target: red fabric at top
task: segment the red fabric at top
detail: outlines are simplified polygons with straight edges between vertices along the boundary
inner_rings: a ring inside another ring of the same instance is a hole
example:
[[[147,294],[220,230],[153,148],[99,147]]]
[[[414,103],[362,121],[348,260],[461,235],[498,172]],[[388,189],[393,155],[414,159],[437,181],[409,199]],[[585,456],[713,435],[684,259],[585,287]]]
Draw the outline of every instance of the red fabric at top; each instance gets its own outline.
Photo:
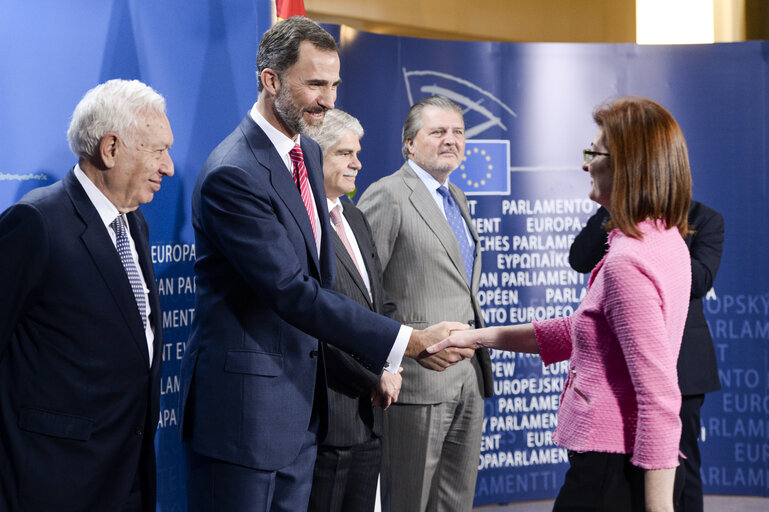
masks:
[[[279,19],[286,19],[295,15],[305,15],[304,0],[275,0],[276,6],[276,14]]]

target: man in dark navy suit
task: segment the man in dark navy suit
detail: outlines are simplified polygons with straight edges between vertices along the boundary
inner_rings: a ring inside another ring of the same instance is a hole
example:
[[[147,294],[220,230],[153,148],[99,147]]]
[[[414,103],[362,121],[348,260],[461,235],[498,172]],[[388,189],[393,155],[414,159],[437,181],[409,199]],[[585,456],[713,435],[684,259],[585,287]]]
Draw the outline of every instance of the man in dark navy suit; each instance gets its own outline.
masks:
[[[147,226],[138,206],[151,201],[164,176],[173,176],[174,168],[168,151],[174,141],[161,95],[139,81],[111,80],[89,91],[75,109],[67,135],[79,163],[58,183],[31,191],[0,216],[0,282],[4,283],[0,303],[0,509],[7,511],[43,512],[154,511],[156,490],[154,436],[158,421],[161,332],[161,312],[149,248]]]
[[[258,100],[239,126],[211,153],[199,175],[192,197],[192,217],[196,243],[196,310],[190,340],[182,362],[180,400],[188,475],[188,506],[190,511],[306,510],[309,498],[317,441],[326,425],[326,389],[321,339],[332,343],[374,373],[397,372],[404,354],[433,369],[442,369],[472,355],[472,351],[440,353],[429,357],[423,349],[464,324],[446,322],[423,330],[414,330],[373,312],[331,289],[335,265],[334,247],[324,190],[320,148],[309,136],[321,126],[326,112],[334,107],[340,64],[336,43],[326,31],[304,17],[292,17],[275,25],[263,35],[257,54]]]
[[[397,400],[401,385],[401,374],[384,371],[380,376],[364,368],[350,356],[328,344],[324,349],[328,386],[328,432],[319,445],[314,471],[309,510],[314,512],[373,511],[375,507],[377,483],[381,462],[382,410]],[[326,114],[322,129],[316,138],[323,152],[324,183],[331,222],[336,260],[336,272],[333,289],[351,298],[366,308],[392,318],[395,313],[395,305],[386,295],[382,280],[382,271],[370,227],[362,213],[352,203],[340,199],[356,189],[355,179],[362,166],[358,156],[361,150],[360,140],[364,132],[358,120],[343,111],[335,109]]]

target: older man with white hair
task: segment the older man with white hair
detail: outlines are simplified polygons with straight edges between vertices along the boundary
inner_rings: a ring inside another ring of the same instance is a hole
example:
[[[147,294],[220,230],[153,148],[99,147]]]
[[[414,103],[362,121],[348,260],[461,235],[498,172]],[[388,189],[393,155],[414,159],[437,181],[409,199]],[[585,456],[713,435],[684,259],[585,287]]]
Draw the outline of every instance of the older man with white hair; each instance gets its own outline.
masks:
[[[140,81],[111,80],[88,91],[74,111],[68,133],[69,143],[79,162],[61,181],[32,191],[0,215],[0,282],[4,283],[0,299],[0,509],[6,511],[155,511],[156,490],[154,435],[158,423],[161,332],[161,312],[148,243],[147,225],[137,206],[151,201],[165,176],[173,176],[174,168],[168,151],[174,141],[162,96]]]
[[[375,506],[377,482],[381,461],[382,410],[397,400],[401,385],[401,374],[384,371],[379,375],[368,370],[349,355],[331,345],[327,345],[325,355],[328,390],[328,434],[319,444],[308,511],[312,512],[373,511]],[[315,137],[323,153],[324,184],[332,228],[337,271],[332,289],[349,297],[370,310],[391,317],[395,314],[395,305],[384,292],[381,267],[368,223],[362,213],[350,202],[340,200],[354,191],[356,177],[362,166],[358,157],[361,150],[360,140],[364,132],[358,120],[337,108],[327,112],[322,128]]]

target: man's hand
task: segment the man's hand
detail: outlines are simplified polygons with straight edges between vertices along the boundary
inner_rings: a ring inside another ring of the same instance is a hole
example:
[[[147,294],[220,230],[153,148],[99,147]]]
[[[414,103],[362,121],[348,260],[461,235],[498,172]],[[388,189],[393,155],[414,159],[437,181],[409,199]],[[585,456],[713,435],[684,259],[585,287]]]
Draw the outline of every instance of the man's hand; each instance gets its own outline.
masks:
[[[401,366],[395,374],[388,371],[384,371],[376,388],[372,389],[371,395],[372,405],[381,407],[386,410],[392,403],[397,402],[402,383],[402,378],[400,374],[403,370]]]
[[[405,355],[414,359],[426,368],[438,371],[442,371],[464,359],[471,358],[474,353],[474,349],[466,348],[451,348],[432,354],[427,353],[426,348],[448,337],[452,331],[469,330],[469,325],[456,322],[442,322],[421,330],[414,330],[410,338]]]

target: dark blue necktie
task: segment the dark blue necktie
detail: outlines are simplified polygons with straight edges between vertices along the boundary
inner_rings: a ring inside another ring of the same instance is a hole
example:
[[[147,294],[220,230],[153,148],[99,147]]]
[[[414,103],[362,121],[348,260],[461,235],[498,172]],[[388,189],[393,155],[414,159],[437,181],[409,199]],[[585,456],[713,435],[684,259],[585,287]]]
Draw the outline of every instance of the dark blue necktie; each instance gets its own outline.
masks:
[[[454,233],[458,243],[466,272],[468,283],[472,284],[472,277],[474,257],[474,251],[467,237],[463,220],[461,213],[457,205],[446,186],[441,186],[437,189],[443,198],[443,204],[446,217],[451,228]]]
[[[147,315],[145,288],[131,253],[129,241],[123,219],[123,215],[119,215],[110,225],[116,235],[116,244],[117,250],[129,280],[144,327],[146,330]]]

